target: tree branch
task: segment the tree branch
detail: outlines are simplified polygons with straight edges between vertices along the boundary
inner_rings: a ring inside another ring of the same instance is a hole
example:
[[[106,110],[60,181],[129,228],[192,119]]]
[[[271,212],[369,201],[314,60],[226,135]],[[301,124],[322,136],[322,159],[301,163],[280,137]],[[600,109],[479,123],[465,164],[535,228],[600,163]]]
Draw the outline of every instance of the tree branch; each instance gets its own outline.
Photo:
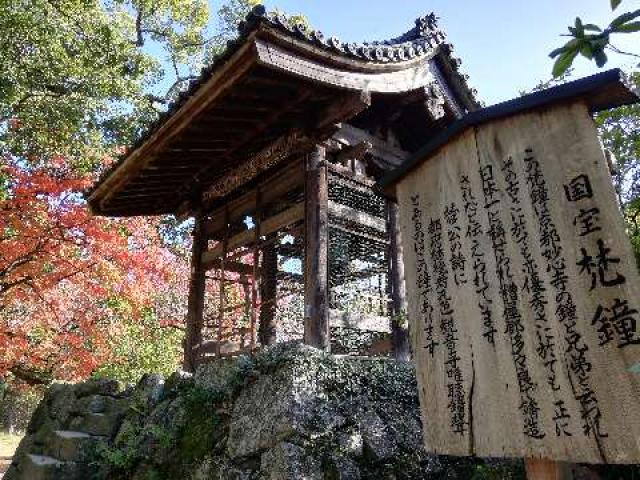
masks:
[[[614,52],[622,55],[629,56],[640,59],[640,54],[638,54],[631,52],[624,51],[616,47],[612,44],[609,44],[607,47]]]

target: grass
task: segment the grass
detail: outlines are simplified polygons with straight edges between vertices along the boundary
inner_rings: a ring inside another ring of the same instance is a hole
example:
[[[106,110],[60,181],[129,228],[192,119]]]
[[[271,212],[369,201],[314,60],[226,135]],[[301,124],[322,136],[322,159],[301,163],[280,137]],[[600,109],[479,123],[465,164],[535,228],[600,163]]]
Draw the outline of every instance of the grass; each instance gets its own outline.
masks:
[[[13,435],[6,432],[0,431],[0,457],[12,457],[21,439],[22,439],[22,435]]]

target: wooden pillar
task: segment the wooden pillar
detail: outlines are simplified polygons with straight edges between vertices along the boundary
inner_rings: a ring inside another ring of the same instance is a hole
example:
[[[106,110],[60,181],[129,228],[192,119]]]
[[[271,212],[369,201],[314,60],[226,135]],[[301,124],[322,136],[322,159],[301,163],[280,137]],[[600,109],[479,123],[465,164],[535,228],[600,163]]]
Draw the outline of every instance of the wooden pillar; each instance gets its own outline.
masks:
[[[225,292],[226,282],[226,262],[229,233],[229,219],[228,210],[225,206],[224,215],[224,228],[222,241],[222,252],[220,260],[220,272],[218,281],[219,291],[219,301],[218,305],[219,309],[218,314],[218,323],[217,327],[215,352],[216,356],[220,356],[220,351],[223,340],[225,311],[226,305],[226,296]]]
[[[391,298],[391,317],[392,349],[395,360],[410,361],[410,355],[407,314],[406,289],[402,247],[398,207],[396,203],[392,202],[388,202],[387,213],[388,211],[388,233],[390,241],[389,252],[389,275]]]
[[[324,146],[316,146],[313,152],[307,155],[306,162],[305,201],[305,269],[304,273],[305,283],[304,336],[304,343],[329,351],[330,349],[328,271],[328,192],[326,154]]]
[[[250,339],[250,345],[252,350],[254,349],[256,340],[256,326],[258,322],[258,303],[259,293],[258,286],[260,282],[260,252],[259,248],[262,213],[262,202],[261,198],[262,194],[260,187],[256,189],[256,205],[254,217],[254,235],[252,252],[253,260],[253,270],[251,290],[251,316]]]
[[[526,476],[527,480],[572,480],[573,476],[571,470],[571,464],[564,462],[558,462],[546,459],[534,458],[527,458],[525,461]]]
[[[277,233],[272,233],[267,236],[262,249],[262,257],[260,295],[261,300],[260,317],[258,332],[258,337],[262,346],[273,345],[276,340],[277,274],[278,269],[277,258],[277,251],[276,247]]]
[[[186,323],[186,335],[183,343],[184,347],[183,369],[192,373],[198,365],[198,355],[194,353],[194,348],[200,344],[202,339],[203,317],[205,294],[205,269],[202,264],[201,259],[202,254],[207,248],[207,239],[204,233],[203,217],[196,217],[193,233],[192,253],[188,300],[188,309]]]

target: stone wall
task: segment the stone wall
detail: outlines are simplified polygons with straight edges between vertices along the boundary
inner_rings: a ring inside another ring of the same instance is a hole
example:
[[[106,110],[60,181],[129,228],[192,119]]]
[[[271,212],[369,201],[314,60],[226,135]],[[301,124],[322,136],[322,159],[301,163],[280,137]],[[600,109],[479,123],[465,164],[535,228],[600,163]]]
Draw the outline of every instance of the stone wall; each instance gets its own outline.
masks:
[[[114,382],[96,381],[78,385],[55,385],[49,391],[32,418],[27,435],[20,446],[6,480],[35,480],[124,479],[147,480],[175,478],[199,480],[291,480],[408,479],[471,478],[478,470],[473,461],[428,456],[422,448],[417,392],[412,367],[386,358],[364,358],[332,356],[299,344],[279,344],[254,356],[223,360],[203,366],[193,377],[176,373],[164,381],[156,375],[145,376],[136,387],[120,391]]]

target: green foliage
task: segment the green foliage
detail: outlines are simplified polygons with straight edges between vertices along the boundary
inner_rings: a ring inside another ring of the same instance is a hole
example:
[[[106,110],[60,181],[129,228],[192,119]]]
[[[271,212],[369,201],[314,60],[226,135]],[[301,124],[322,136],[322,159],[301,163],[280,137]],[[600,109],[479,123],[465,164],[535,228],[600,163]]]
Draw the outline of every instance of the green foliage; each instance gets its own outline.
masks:
[[[94,372],[94,376],[115,379],[124,383],[136,383],[143,374],[150,372],[158,372],[166,377],[178,368],[181,355],[183,332],[175,328],[161,326],[151,310],[147,311],[136,322],[130,319],[124,306],[115,304],[111,307],[116,310],[120,307],[123,317],[123,331],[111,338],[111,359],[102,365]]]
[[[485,463],[479,459],[479,463],[472,468],[472,473],[471,480],[525,480],[524,470],[520,462],[517,464],[494,464],[490,462]]]
[[[18,431],[23,432],[25,431],[33,413],[44,395],[45,390],[41,385],[31,386],[24,385],[19,388],[15,388],[13,382],[0,381],[0,430]]]
[[[168,77],[159,58],[144,47],[149,40],[163,50],[176,66],[175,77],[183,79],[182,70],[189,70],[198,59],[197,53],[208,17],[206,0],[110,0],[103,2],[96,0],[0,0],[0,30],[3,40],[0,44],[0,67],[3,73],[0,84],[0,147],[2,151],[45,165],[58,162],[61,158],[74,163],[75,167],[85,172],[93,170],[114,147],[130,142],[155,115],[155,105],[146,94]]]
[[[140,425],[132,423],[123,424],[118,434],[115,444],[111,445],[104,443],[97,444],[96,449],[93,455],[95,459],[94,463],[106,471],[114,471],[119,473],[132,471],[142,457],[139,451],[139,437],[141,429]]]
[[[640,105],[636,104],[621,107],[607,111],[600,112],[595,117],[604,147],[613,154],[612,167],[613,182],[619,204],[625,220],[625,225],[638,261],[640,266]],[[640,87],[640,72],[636,72],[629,76],[630,83],[636,88]]]
[[[611,166],[612,179],[619,206],[624,218],[626,229],[637,261],[640,268],[640,105],[634,104],[600,112],[596,114],[594,119],[597,125],[601,140],[605,149],[612,153]],[[564,83],[569,80],[572,72],[570,68],[560,76],[544,82],[540,82],[531,90],[538,91]],[[640,88],[640,72],[633,72],[627,77],[631,88]],[[528,92],[520,92],[524,95]]]
[[[187,421],[179,433],[178,448],[182,459],[187,463],[194,463],[212,452],[221,435],[220,428],[222,419],[218,413],[218,407],[226,395],[222,392],[193,385],[184,395]]]
[[[607,27],[603,28],[594,24],[585,24],[580,17],[576,17],[574,26],[568,26],[570,40],[565,43],[562,47],[555,49],[549,54],[551,58],[555,58],[552,73],[555,78],[565,74],[579,54],[591,61],[595,62],[598,67],[602,67],[609,61],[605,50],[609,49],[615,52],[640,58],[638,54],[618,50],[611,42],[611,36],[615,34],[628,34],[640,31],[640,21],[635,20],[640,18],[640,9],[621,14],[614,18]],[[611,0],[611,7],[614,11],[620,4],[622,0]]]

